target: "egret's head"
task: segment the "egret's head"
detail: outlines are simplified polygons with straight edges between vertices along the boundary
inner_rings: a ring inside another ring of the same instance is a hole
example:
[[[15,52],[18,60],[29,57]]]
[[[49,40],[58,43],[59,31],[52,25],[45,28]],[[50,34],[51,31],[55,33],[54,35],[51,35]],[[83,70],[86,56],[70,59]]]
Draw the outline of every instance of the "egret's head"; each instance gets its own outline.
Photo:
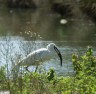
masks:
[[[47,47],[48,50],[51,51],[55,51],[54,49],[54,45],[55,47],[57,46],[53,43],[50,43]]]
[[[61,63],[60,63],[62,67],[62,56],[60,52],[57,48],[55,44],[54,43],[50,43],[47,47],[48,50],[54,53],[57,53],[60,59]]]

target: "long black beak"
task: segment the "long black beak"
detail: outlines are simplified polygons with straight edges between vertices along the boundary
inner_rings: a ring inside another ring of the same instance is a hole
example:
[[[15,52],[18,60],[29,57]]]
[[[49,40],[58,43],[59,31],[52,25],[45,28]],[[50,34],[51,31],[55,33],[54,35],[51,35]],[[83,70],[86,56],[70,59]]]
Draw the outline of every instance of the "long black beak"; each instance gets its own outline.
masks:
[[[62,67],[62,56],[59,50],[54,46],[54,48],[60,58],[60,63]]]

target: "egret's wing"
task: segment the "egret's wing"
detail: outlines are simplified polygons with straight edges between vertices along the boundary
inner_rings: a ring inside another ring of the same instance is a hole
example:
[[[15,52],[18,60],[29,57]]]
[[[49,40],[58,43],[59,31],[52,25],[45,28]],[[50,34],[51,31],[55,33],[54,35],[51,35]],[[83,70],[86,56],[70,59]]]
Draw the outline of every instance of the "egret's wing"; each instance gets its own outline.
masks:
[[[28,66],[33,65],[38,65],[39,63],[40,62],[41,62],[45,55],[44,55],[47,51],[47,50],[43,48],[44,49],[40,49],[33,52],[28,55],[26,55],[28,56],[24,58],[20,61],[22,66],[23,65],[26,66],[24,65]],[[42,59],[41,60],[41,58],[42,58]]]

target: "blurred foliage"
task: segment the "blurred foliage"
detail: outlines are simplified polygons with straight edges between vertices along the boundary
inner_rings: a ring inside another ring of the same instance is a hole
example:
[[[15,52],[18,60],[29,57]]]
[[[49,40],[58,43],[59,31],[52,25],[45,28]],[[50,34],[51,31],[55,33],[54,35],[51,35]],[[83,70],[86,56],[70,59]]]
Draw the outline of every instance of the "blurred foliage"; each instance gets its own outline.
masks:
[[[85,13],[90,17],[96,21],[96,0],[80,0],[80,4],[81,10]]]
[[[49,69],[51,70],[47,73],[47,79],[50,81],[54,79],[55,73],[53,69]]]
[[[13,8],[36,8],[37,7],[33,0],[7,0],[6,3],[8,6],[8,7]]]
[[[7,81],[6,76],[6,70],[5,66],[1,66],[0,69],[0,90],[5,89],[7,89],[7,84],[6,86]]]
[[[51,9],[55,12],[59,14],[61,14],[59,15],[63,18],[64,17],[72,17],[73,15],[72,8],[73,10],[73,5],[72,4],[60,3],[53,3]]]
[[[50,9],[49,8],[55,12],[59,14],[60,14],[61,17],[74,17],[72,16],[77,15],[75,14],[80,12],[80,11],[83,11],[83,13],[90,17],[94,20],[96,21],[96,0],[67,0],[69,1],[65,0],[61,0],[59,3],[59,0],[48,0],[50,1],[46,0],[48,1],[44,0],[46,1],[42,0],[41,1],[39,0],[34,1],[36,0],[1,0],[0,3],[1,1],[1,5],[5,3],[10,8],[21,8],[21,9],[23,8],[28,9],[26,8],[36,9],[37,7],[40,8],[38,7],[43,6],[44,10],[46,8]],[[77,9],[80,8],[80,10],[79,12],[77,12],[76,7]]]
[[[72,55],[72,60],[74,68],[74,69],[76,72],[77,75],[80,71],[80,73],[83,72],[85,74],[89,74],[90,76],[90,74],[94,76],[96,76],[96,72],[95,74],[96,70],[96,58],[94,55],[93,57],[93,52],[92,47],[88,47],[87,51],[86,51],[85,55],[81,56],[79,56],[75,54]]]

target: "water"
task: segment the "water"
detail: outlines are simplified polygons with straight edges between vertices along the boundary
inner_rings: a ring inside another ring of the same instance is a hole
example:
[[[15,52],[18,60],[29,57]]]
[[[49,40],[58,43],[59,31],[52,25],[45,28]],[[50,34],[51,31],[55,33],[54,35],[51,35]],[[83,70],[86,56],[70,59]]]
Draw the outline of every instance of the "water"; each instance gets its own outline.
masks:
[[[10,92],[8,91],[0,91],[0,94],[10,94]]]
[[[0,37],[0,56],[1,60],[0,61],[0,65],[2,65],[6,63],[7,62],[9,63],[9,67],[16,62],[18,62],[16,60],[20,59],[27,55],[29,53],[39,48],[46,47],[46,45],[47,45],[52,42],[56,44],[61,52],[61,53],[63,57],[63,65],[61,68],[58,57],[46,62],[43,64],[42,64],[41,68],[43,67],[44,70],[48,70],[52,67],[55,69],[57,74],[60,75],[71,75],[73,72],[73,68],[71,58],[73,53],[83,54],[85,52],[86,48],[88,45],[93,46],[94,53],[96,56],[96,28],[94,23],[89,19],[85,17],[85,18],[82,16],[78,17],[66,18],[67,22],[66,24],[61,24],[60,22],[61,18],[60,15],[58,15],[49,10],[44,9],[32,10],[24,10],[8,9],[0,8]],[[29,67],[30,72],[31,71],[34,71],[34,67]]]

